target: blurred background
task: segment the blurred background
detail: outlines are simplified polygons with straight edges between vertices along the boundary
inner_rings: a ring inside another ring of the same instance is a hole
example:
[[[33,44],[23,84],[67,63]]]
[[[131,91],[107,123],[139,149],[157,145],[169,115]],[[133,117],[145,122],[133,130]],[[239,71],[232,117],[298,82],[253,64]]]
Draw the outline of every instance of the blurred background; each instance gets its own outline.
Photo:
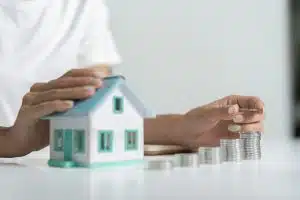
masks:
[[[128,1],[108,0],[107,4],[110,10],[111,24],[118,48],[123,59],[123,63],[118,67],[118,71],[124,74],[135,91],[144,99],[146,103],[158,113],[166,113],[185,112],[192,107],[201,105],[230,94],[257,95],[264,100],[267,112],[265,124],[265,141],[282,145],[287,144],[294,138],[293,129],[291,125],[294,118],[291,114],[292,106],[292,93],[290,45],[291,38],[290,33],[290,2],[283,0],[253,0],[249,1],[231,0],[222,1],[218,0],[171,0],[157,1],[135,0]],[[278,145],[273,145],[275,150]]]
[[[300,45],[300,1],[298,0],[295,0],[291,1],[290,9],[291,29],[291,33],[292,55],[292,61],[294,72],[293,82],[294,84],[294,90],[293,97],[295,108],[296,108],[294,114],[295,123],[294,125],[295,129],[294,131],[294,135],[296,139],[300,139],[300,86],[300,53],[299,49]]]

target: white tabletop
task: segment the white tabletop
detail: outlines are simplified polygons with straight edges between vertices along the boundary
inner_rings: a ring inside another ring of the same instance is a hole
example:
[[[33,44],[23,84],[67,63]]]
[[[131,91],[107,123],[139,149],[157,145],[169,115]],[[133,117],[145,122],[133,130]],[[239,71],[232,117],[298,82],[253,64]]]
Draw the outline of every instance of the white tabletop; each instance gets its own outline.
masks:
[[[37,153],[24,158],[14,159],[1,159],[0,170],[0,200],[86,200],[135,199],[139,200],[168,199],[181,199],[185,198],[192,199],[220,199],[218,198],[235,199],[267,199],[267,197],[280,197],[279,199],[300,200],[300,155],[298,150],[300,150],[300,143],[292,142],[284,146],[284,142],[273,143],[263,150],[266,155],[261,162],[249,161],[241,164],[227,163],[221,165],[209,166],[202,166],[196,169],[187,169],[183,168],[170,171],[146,171],[142,169],[128,168],[116,168],[92,170],[82,169],[67,169],[51,168],[46,165],[48,154]],[[163,156],[161,157],[153,157],[145,159],[163,159],[169,156]]]

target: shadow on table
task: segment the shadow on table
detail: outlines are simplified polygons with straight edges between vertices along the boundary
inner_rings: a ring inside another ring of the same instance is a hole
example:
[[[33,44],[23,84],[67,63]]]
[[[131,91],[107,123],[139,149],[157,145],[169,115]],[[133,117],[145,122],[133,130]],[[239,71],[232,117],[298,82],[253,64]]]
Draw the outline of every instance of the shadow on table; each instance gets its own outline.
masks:
[[[22,164],[11,162],[6,162],[0,161],[0,167],[25,167],[27,166]]]

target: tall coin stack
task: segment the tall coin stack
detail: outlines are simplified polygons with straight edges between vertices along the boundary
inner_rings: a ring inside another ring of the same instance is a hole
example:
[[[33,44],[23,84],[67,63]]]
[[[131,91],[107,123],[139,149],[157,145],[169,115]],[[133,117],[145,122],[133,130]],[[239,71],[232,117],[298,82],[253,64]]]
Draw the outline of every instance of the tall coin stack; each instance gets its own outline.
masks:
[[[243,139],[244,153],[244,159],[247,160],[260,160],[261,158],[261,142],[260,144],[261,138],[261,133],[259,132],[249,132],[247,133],[242,133],[241,136],[242,141]]]
[[[201,147],[198,149],[199,163],[202,164],[218,164],[222,163],[221,155],[221,151],[220,147]]]
[[[221,139],[220,141],[220,145],[222,156],[222,160],[226,162],[242,162],[242,161],[244,158],[243,139]]]

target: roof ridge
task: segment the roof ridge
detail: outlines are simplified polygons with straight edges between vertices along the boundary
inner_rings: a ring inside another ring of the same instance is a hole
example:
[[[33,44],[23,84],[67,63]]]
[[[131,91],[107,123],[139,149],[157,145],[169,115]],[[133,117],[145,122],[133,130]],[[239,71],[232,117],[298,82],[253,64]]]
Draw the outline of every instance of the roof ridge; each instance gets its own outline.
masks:
[[[103,83],[102,87],[98,88],[93,96],[89,97],[88,99],[80,100],[77,101],[72,108],[67,111],[54,113],[44,117],[41,118],[44,119],[49,119],[55,117],[64,117],[73,116],[71,117],[80,116],[88,116],[91,111],[92,113],[94,108],[95,108],[104,102],[107,97],[114,89],[114,88],[119,87],[122,91],[127,97],[131,103],[136,104],[132,107],[136,107],[137,111],[142,115],[150,115],[147,108],[145,107],[144,102],[141,101],[127,85],[125,82],[125,77],[121,75],[113,75],[111,76],[105,77]]]
[[[124,80],[126,80],[126,79],[123,75],[119,75],[115,74],[116,75],[112,75],[104,77],[103,79],[107,80],[108,79],[116,78],[120,78]]]

